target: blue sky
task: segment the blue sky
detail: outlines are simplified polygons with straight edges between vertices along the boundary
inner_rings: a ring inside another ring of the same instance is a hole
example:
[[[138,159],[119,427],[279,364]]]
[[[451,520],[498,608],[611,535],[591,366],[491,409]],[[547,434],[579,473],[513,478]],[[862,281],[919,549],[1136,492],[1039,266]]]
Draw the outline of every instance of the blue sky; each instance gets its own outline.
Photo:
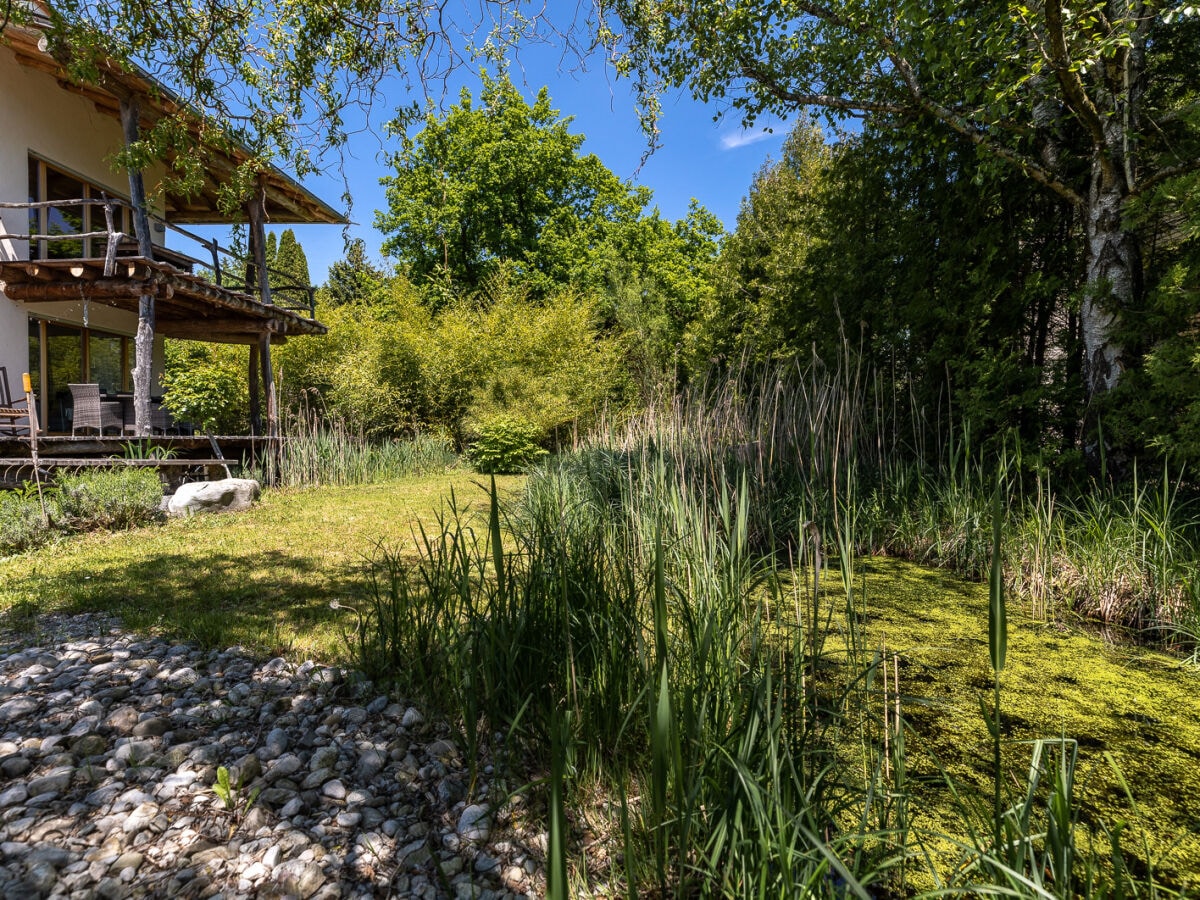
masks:
[[[629,81],[618,80],[596,60],[586,71],[570,71],[559,67],[557,53],[542,51],[523,54],[513,66],[512,77],[530,99],[542,85],[548,85],[553,105],[564,116],[573,116],[572,131],[586,136],[583,152],[595,154],[617,175],[653,189],[653,203],[669,220],[683,217],[693,196],[732,229],[751,180],[768,155],[777,155],[788,126],[775,123],[773,134],[758,128],[744,133],[736,116],[714,123],[715,106],[701,104],[680,93],[663,98],[660,148],[643,164],[646,141],[640,129]],[[388,172],[383,158],[388,146],[377,121],[375,127],[351,138],[344,171],[353,199],[351,237],[363,237],[371,254],[377,257],[382,236],[372,228],[375,211],[387,203],[379,179]],[[324,281],[328,265],[342,257],[344,248],[342,230],[329,226],[303,226],[295,229],[309,261],[311,277],[317,285]],[[338,208],[344,188],[341,177],[331,163],[329,175],[305,179],[305,185]],[[466,76],[455,83],[443,101],[446,107],[457,101],[459,86],[467,83],[478,94],[478,77]],[[399,105],[385,97],[378,107],[383,110]]]

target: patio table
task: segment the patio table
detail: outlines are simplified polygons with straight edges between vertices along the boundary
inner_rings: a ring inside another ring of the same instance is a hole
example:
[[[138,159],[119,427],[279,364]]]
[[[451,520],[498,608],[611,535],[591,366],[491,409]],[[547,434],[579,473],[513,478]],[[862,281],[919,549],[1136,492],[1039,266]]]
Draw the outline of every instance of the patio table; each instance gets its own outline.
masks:
[[[136,423],[136,414],[134,404],[134,394],[130,392],[117,392],[104,395],[106,399],[120,403],[121,407],[123,427],[130,428],[134,427]],[[165,416],[162,405],[163,397],[151,397],[151,413],[152,433],[157,426],[164,435],[167,429]]]

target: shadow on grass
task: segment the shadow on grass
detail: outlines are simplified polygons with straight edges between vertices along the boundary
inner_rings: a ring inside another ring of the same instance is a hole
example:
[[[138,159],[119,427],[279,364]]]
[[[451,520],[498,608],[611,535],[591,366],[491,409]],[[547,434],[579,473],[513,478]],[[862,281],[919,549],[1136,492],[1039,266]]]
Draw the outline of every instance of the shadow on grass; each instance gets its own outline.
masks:
[[[352,625],[346,613],[331,609],[332,600],[353,604],[366,598],[368,561],[337,565],[278,550],[255,553],[208,553],[201,549],[191,552],[161,552],[133,558],[117,557],[83,566],[69,573],[32,571],[6,586],[12,594],[24,597],[0,618],[0,626],[29,631],[31,611],[67,613],[102,612],[119,616],[127,628],[196,643],[207,648],[240,645],[262,653],[283,653],[297,650],[327,658],[344,655],[343,628]]]

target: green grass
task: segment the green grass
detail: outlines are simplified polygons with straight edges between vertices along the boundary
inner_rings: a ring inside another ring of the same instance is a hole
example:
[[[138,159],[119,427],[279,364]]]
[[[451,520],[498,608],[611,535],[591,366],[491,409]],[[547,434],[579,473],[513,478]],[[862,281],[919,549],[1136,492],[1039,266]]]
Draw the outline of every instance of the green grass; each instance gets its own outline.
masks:
[[[0,610],[81,611],[109,611],[120,615],[130,628],[153,630],[210,646],[242,645],[264,653],[283,652],[325,660],[345,659],[347,650],[341,633],[348,614],[330,609],[330,600],[356,601],[365,597],[367,563],[381,544],[412,550],[412,528],[432,522],[453,489],[465,505],[486,505],[487,493],[470,474],[457,472],[374,485],[267,491],[255,509],[238,515],[198,516],[131,531],[86,534],[71,537],[36,552],[0,559]],[[506,490],[520,485],[521,478],[500,480]]]

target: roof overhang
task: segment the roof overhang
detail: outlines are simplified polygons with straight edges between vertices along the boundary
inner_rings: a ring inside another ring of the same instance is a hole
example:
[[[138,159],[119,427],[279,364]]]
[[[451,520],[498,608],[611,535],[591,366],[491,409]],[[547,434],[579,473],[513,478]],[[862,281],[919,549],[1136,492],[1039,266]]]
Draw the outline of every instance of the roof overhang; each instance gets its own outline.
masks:
[[[251,295],[218,286],[204,278],[178,269],[168,263],[136,257],[121,257],[107,271],[104,259],[85,259],[0,262],[0,288],[8,298],[30,305],[88,300],[137,313],[141,296],[155,297],[155,331],[167,337],[225,343],[254,343],[266,334],[274,342],[281,342],[289,336],[326,334],[326,325],[287,307],[263,303]]]
[[[223,213],[217,199],[220,185],[228,181],[236,169],[252,158],[251,150],[231,139],[216,141],[203,139],[200,117],[181,103],[167,87],[142,70],[124,68],[115,61],[108,61],[101,65],[99,83],[87,83],[76,80],[46,47],[43,32],[35,25],[9,25],[0,35],[0,42],[7,44],[21,66],[51,75],[64,90],[86,97],[103,114],[120,119],[120,96],[135,98],[141,110],[143,127],[149,127],[164,116],[180,116],[205,154],[203,185],[191,196],[167,192],[164,198],[168,220],[182,224],[228,224],[242,219]],[[261,170],[259,177],[265,199],[265,212],[269,222],[281,224],[347,224],[347,218],[277,167],[268,165]]]

